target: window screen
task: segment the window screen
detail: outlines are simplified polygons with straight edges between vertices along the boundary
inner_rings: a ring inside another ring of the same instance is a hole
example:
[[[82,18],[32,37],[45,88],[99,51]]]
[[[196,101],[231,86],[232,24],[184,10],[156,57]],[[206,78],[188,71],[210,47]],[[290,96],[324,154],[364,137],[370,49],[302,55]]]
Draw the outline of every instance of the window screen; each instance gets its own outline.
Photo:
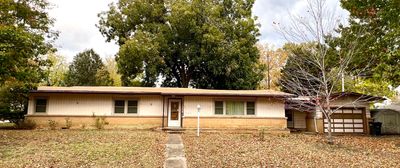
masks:
[[[114,113],[124,113],[125,101],[123,100],[115,100],[115,106],[114,106],[115,108]]]
[[[223,112],[223,101],[215,101],[215,114],[221,114],[222,116]]]
[[[44,113],[46,112],[47,100],[45,99],[36,99],[36,105],[35,112],[38,113]]]
[[[255,103],[253,102],[247,102],[246,106],[247,110],[245,111],[247,111],[247,115],[255,115]]]
[[[138,102],[136,101],[128,101],[128,109],[127,113],[133,114],[137,114],[137,108]]]

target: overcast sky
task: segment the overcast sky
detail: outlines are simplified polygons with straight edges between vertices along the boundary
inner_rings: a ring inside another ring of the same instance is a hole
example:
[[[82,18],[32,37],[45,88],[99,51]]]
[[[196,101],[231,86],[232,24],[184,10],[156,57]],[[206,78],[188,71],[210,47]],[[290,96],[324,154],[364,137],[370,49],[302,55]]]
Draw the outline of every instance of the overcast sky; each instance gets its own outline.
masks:
[[[59,37],[56,42],[56,46],[59,54],[66,56],[68,61],[72,61],[73,56],[85,49],[93,48],[101,57],[112,56],[118,51],[118,46],[113,43],[107,43],[100,33],[95,25],[98,23],[98,19],[97,14],[102,11],[108,10],[108,4],[117,0],[49,0],[54,6],[49,13],[56,20],[54,28],[60,32]],[[260,42],[272,44],[276,47],[280,47],[285,41],[276,31],[273,26],[273,22],[284,24],[288,21],[288,12],[300,15],[306,11],[306,0],[256,0],[253,10],[253,15],[258,16],[258,21],[261,25],[260,29],[261,35],[259,38]],[[341,9],[338,0],[327,0],[329,5],[332,9],[337,8],[339,12],[343,17],[347,17],[347,13]]]

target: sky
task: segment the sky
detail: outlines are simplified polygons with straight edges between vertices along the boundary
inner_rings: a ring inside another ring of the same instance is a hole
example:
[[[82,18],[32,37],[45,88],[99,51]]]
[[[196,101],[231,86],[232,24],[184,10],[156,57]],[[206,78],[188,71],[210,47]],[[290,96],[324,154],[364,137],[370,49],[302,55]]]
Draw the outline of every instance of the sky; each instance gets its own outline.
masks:
[[[97,14],[101,12],[109,9],[108,4],[118,1],[116,0],[49,0],[53,5],[52,9],[49,11],[49,15],[55,19],[54,29],[60,32],[58,39],[55,42],[59,54],[65,56],[68,62],[72,61],[74,55],[84,50],[93,48],[102,58],[113,56],[117,53],[119,47],[113,42],[107,43],[95,25],[98,23]],[[262,43],[268,43],[276,48],[282,46],[285,42],[281,35],[277,32],[273,25],[273,22],[285,25],[289,20],[289,13],[297,15],[301,15],[305,14],[307,1],[305,0],[256,0],[253,9],[253,15],[258,17],[257,22],[261,25],[260,30],[261,35],[258,40]],[[327,0],[328,7],[337,10],[340,15],[344,18],[348,17],[348,13],[340,8],[339,0]]]

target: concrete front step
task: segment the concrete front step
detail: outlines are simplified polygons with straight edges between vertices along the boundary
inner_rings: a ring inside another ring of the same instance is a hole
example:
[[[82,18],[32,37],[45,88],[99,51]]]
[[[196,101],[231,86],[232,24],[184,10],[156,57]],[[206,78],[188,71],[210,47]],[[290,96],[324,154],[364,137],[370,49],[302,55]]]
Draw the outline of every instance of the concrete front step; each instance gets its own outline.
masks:
[[[173,133],[171,134],[177,133],[181,133],[185,132],[186,129],[178,127],[165,127],[163,128],[162,129],[162,130],[168,133]]]
[[[177,134],[169,134],[166,146],[166,159],[164,163],[164,168],[187,168],[187,162],[185,157],[184,146],[182,140],[181,135]]]

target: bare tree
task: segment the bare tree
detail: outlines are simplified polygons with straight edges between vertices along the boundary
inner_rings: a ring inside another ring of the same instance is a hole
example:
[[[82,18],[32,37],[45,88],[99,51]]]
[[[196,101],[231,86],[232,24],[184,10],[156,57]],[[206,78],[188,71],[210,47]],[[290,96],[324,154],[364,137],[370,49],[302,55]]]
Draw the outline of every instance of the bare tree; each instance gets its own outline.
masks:
[[[358,52],[358,49],[362,43],[354,38],[348,40],[341,38],[346,46],[337,45],[333,48],[331,43],[334,43],[335,37],[341,36],[335,30],[344,23],[343,18],[337,14],[336,9],[328,8],[326,0],[307,0],[307,11],[305,16],[301,16],[290,14],[291,23],[287,25],[276,24],[278,30],[289,43],[296,44],[302,43],[304,45],[297,45],[296,52],[289,53],[289,59],[292,66],[289,72],[285,74],[285,78],[281,79],[280,84],[283,89],[294,94],[298,95],[301,99],[293,99],[292,102],[296,108],[312,110],[320,110],[327,121],[328,143],[333,144],[331,123],[332,123],[331,115],[342,107],[332,107],[332,102],[345,94],[337,94],[338,89],[345,73],[351,71],[351,63],[354,58],[354,53]],[[352,104],[368,101],[374,97],[368,96],[360,95]]]

